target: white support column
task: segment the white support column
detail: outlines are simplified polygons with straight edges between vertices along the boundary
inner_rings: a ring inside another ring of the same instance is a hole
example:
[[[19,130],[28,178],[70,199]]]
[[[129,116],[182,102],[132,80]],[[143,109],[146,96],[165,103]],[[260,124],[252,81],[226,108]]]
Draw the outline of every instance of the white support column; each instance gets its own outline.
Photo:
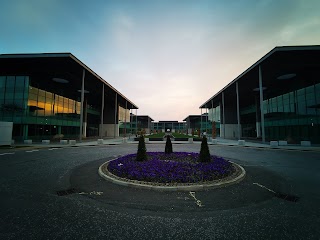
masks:
[[[126,133],[127,123],[127,117],[126,119],[127,113],[127,102],[126,100],[125,113],[125,126],[124,133],[124,137],[126,137]]]
[[[200,122],[200,135],[202,132],[202,108],[199,109],[201,109]],[[198,136],[199,136],[199,135],[198,134]]]
[[[115,95],[115,109],[114,124],[114,139],[116,136],[116,127],[118,123],[117,120],[118,105],[117,100],[117,92]]]
[[[102,96],[101,111],[101,116],[100,131],[100,138],[104,137],[103,136],[102,132],[103,130],[103,123],[104,117],[103,119],[104,109],[104,82],[102,85]]]
[[[222,114],[223,118],[223,122],[222,120],[223,124],[223,138],[225,138],[225,105],[224,96],[224,92],[222,92],[222,103],[223,107],[222,105],[223,115]]]
[[[205,123],[205,127],[206,131],[205,131],[207,134],[207,130],[208,118],[208,108],[206,108],[206,112]]]
[[[214,119],[213,100],[211,100],[211,104],[212,114],[211,129],[212,139],[215,138],[216,138],[216,130],[215,132],[215,136],[213,136],[213,128],[216,129],[216,127],[214,123],[215,123]]]
[[[137,108],[136,111],[136,134],[137,136],[137,131],[138,127],[137,124],[138,124],[137,117],[138,119],[137,112]]]
[[[262,142],[265,143],[265,136],[264,119],[264,114],[263,97],[263,91],[262,78],[262,74],[261,65],[259,65],[259,84],[260,100],[260,105],[261,121],[262,138]]]
[[[261,121],[260,117],[261,119],[260,108],[260,102],[259,98],[260,96],[260,92],[259,95],[255,96],[255,101],[256,117],[256,137],[259,138],[261,137]]]
[[[132,118],[133,114],[132,116],[133,108],[132,110],[133,106],[131,106],[130,113],[130,137],[132,133],[132,124],[133,116]]]
[[[84,107],[83,109],[84,101],[84,89],[85,73],[85,69],[83,69],[82,81],[81,94],[81,101],[80,118],[80,132],[79,141],[82,142],[83,128],[83,121],[84,111],[83,113]]]
[[[240,128],[240,117],[239,102],[239,95],[238,80],[236,83],[236,89],[237,105],[237,116],[238,132],[238,139],[239,141],[241,137]]]
[[[211,104],[212,114],[212,123],[214,118],[213,107],[213,100],[211,100]]]

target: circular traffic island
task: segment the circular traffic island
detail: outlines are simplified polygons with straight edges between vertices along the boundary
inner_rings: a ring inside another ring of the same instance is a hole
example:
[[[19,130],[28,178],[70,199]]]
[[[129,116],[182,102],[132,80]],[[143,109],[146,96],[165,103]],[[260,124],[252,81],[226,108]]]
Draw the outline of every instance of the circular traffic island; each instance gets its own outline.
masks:
[[[109,161],[103,164],[99,168],[99,175],[105,179],[114,183],[126,186],[165,191],[168,190],[191,191],[221,187],[240,182],[245,176],[245,170],[239,165],[218,156],[211,155],[209,162],[199,162],[199,153],[187,152],[176,152],[168,154],[161,152],[147,152],[147,161],[136,161],[137,154],[130,154]]]

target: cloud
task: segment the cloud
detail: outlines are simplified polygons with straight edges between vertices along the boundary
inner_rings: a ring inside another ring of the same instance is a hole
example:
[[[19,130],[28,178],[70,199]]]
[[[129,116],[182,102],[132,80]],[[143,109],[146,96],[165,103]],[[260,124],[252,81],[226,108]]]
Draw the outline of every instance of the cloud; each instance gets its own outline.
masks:
[[[319,17],[315,7],[309,6],[302,1],[270,1],[237,1],[227,4],[214,1],[181,4],[177,2],[151,4],[121,3],[105,4],[99,8],[99,15],[91,18],[81,18],[82,14],[77,8],[72,15],[70,26],[73,30],[73,36],[66,30],[64,35],[58,32],[58,37],[52,37],[60,42],[62,46],[66,46],[66,37],[69,47],[75,47],[77,56],[118,90],[134,102],[140,107],[139,113],[149,115],[156,120],[181,120],[190,114],[200,114],[199,106],[207,100],[273,48],[278,45],[306,44],[319,42]],[[35,19],[28,19],[27,25],[30,26]],[[49,16],[44,22],[51,23]],[[46,7],[40,7],[47,13]],[[41,12],[36,18],[42,18]],[[50,25],[50,29],[59,27]],[[41,24],[35,28],[42,28]]]

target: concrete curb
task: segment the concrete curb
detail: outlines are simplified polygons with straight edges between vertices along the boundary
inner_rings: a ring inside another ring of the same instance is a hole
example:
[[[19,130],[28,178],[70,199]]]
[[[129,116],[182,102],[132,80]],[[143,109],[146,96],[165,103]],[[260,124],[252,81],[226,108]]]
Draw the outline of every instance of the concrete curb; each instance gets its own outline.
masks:
[[[224,180],[208,184],[191,185],[173,186],[164,186],[152,185],[146,182],[137,181],[133,180],[127,181],[129,180],[121,180],[121,178],[116,176],[109,172],[108,173],[109,175],[105,174],[103,170],[104,168],[105,170],[110,161],[115,160],[115,158],[104,163],[99,167],[98,172],[100,176],[106,180],[116,184],[128,187],[133,187],[143,189],[153,190],[160,191],[196,191],[223,187],[238,183],[245,178],[246,172],[243,167],[235,163],[230,161],[233,165],[233,166],[237,168],[237,172],[240,171],[240,174],[233,178],[229,179],[231,176]]]
[[[304,152],[311,151],[315,152],[320,151],[320,147],[311,147],[313,146],[305,147],[298,147],[292,146],[286,145],[288,146],[282,146],[272,147],[269,145],[261,146],[247,145],[247,143],[246,141],[246,145],[243,146],[235,144],[226,144],[228,143],[222,144],[216,144],[208,143],[209,146],[213,146],[232,147],[247,148],[256,149],[271,150],[275,150],[294,151],[299,151]]]

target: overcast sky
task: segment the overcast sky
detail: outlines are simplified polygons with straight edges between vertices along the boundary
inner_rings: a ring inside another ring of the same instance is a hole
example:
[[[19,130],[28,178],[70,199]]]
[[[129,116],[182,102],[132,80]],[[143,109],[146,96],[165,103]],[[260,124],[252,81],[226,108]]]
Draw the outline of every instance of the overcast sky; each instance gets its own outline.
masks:
[[[107,1],[53,0],[0,0],[0,53],[70,52],[78,58],[139,107],[138,114],[151,116],[155,121],[164,120],[182,120],[190,114],[200,114],[199,106],[276,46],[297,45],[320,45],[320,0],[207,0],[154,1],[150,0]]]

